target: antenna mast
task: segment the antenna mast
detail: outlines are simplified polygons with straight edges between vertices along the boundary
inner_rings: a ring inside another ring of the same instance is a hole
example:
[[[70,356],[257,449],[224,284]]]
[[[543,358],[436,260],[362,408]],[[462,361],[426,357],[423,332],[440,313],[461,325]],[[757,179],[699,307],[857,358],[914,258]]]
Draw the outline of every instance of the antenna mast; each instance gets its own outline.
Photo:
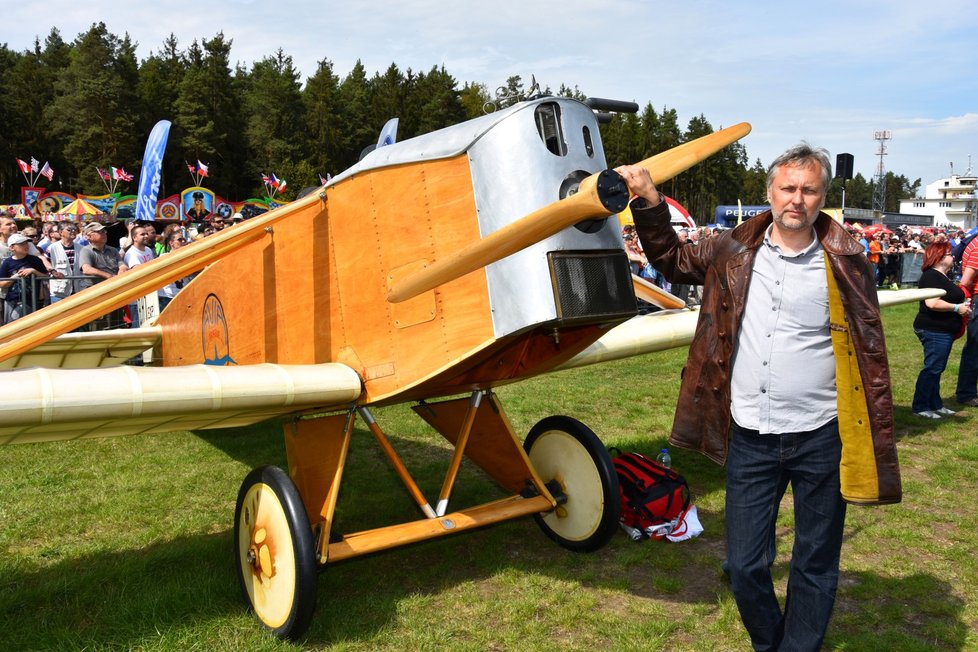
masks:
[[[878,212],[881,216],[885,209],[886,191],[884,157],[886,154],[886,141],[890,140],[892,136],[891,131],[876,131],[874,135],[874,139],[879,142],[879,148],[877,152],[879,159],[875,181],[873,200],[873,210]]]

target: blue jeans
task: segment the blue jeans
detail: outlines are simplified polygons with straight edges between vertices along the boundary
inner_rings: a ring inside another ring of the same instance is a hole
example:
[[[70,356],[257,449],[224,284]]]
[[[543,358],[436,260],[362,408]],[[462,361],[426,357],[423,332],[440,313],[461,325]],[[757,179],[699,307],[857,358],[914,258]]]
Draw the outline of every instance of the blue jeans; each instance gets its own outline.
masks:
[[[732,591],[755,650],[819,650],[834,606],[846,509],[840,493],[839,471],[841,444],[837,420],[812,431],[780,435],[762,434],[733,425],[727,467],[726,514],[727,558]],[[785,607],[782,612],[775,594],[770,568],[774,560],[775,526],[780,502],[789,483],[793,491],[795,534]]]
[[[965,335],[966,340],[962,352],[956,390],[956,400],[965,401],[978,397],[978,316],[972,315],[967,327],[967,331]]]
[[[935,411],[944,407],[940,394],[940,380],[948,360],[954,340],[954,334],[918,329],[913,330],[922,343],[924,355],[923,366],[917,378],[912,404],[912,411],[916,413],[924,411]]]

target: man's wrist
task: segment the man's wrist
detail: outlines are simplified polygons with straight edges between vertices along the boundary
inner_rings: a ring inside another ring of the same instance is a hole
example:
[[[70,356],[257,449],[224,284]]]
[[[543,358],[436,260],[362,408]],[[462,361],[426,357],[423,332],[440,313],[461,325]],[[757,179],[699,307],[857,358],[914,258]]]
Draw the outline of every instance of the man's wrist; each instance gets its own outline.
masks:
[[[657,196],[654,203],[644,196],[638,196],[632,200],[631,204],[635,208],[641,209],[654,208],[665,202],[665,198],[663,193],[657,191]]]

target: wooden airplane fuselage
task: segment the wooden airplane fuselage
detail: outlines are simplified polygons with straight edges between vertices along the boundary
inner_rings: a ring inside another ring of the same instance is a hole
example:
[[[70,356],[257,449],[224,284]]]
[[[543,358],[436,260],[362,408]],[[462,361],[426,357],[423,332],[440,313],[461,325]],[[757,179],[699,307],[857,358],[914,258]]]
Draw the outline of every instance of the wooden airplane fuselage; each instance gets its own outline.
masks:
[[[446,129],[376,150],[320,191],[319,201],[306,201],[261,237],[210,265],[171,302],[158,321],[162,334],[159,352],[164,365],[273,363],[297,365],[339,362],[351,367],[365,381],[361,403],[395,402],[465,392],[539,373],[561,364],[598,339],[610,327],[635,314],[635,297],[616,222],[604,219],[559,232],[515,254],[400,303],[386,300],[391,285],[543,206],[562,198],[562,189],[606,166],[597,123],[590,108],[572,100],[548,98],[526,103]]]

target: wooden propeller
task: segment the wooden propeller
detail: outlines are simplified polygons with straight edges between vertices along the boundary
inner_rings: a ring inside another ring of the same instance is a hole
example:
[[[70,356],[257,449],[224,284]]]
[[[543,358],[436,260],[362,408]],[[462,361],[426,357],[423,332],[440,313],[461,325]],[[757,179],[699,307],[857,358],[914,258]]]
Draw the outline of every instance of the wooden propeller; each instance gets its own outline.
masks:
[[[434,262],[422,270],[403,279],[392,287],[388,295],[388,301],[394,303],[404,301],[522,250],[582,220],[606,217],[612,213],[602,203],[598,188],[599,172],[583,180],[577,193],[539,209],[460,250],[451,256]],[[668,150],[637,164],[649,171],[655,183],[661,184],[748,134],[752,127],[747,123],[740,123]]]

